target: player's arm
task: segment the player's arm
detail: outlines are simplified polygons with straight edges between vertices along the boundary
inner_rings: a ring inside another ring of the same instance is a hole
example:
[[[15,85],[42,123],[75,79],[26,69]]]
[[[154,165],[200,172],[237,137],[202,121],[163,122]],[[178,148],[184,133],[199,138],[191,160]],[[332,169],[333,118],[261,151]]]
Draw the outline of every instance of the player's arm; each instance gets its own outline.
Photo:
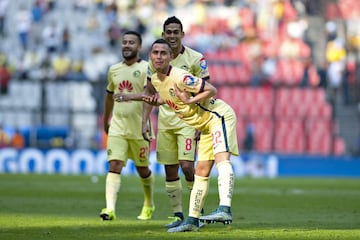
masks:
[[[150,118],[150,116],[153,106],[144,101],[143,104],[142,124],[142,134],[144,139],[148,141],[150,141],[152,140],[151,135],[151,130],[148,123]],[[148,78],[147,83],[147,84],[144,91],[144,95],[149,95],[149,96],[156,93],[156,91],[152,84],[151,83],[151,82]]]
[[[139,93],[134,93],[130,94],[120,93],[113,94],[113,100],[117,101],[117,102],[134,101],[142,101],[142,100],[144,93],[145,92],[141,92]]]
[[[113,97],[113,93],[108,91],[107,92],[105,98],[104,115],[103,120],[103,124],[104,130],[108,135],[108,132],[110,124],[109,125],[111,115],[113,108],[114,104]]]
[[[128,94],[122,93],[117,93],[113,95],[113,99],[118,102],[131,101],[142,101],[145,95],[146,96],[150,96],[155,94],[157,92],[151,83],[151,81],[147,80],[147,84],[143,92],[137,93]]]
[[[188,92],[184,89],[185,90],[181,90],[176,84],[174,84],[174,88],[176,96],[183,102],[186,104],[188,104],[197,103],[209,98],[215,96],[217,92],[217,89],[211,84],[205,81],[203,81],[203,85],[200,90],[199,93],[192,97],[189,97],[189,96]]]

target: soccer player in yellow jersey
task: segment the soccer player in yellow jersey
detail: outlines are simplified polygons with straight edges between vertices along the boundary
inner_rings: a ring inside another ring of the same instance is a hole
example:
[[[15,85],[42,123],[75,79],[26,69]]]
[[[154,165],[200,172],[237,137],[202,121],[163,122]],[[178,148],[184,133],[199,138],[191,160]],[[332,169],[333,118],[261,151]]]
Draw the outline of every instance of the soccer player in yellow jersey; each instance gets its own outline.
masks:
[[[182,205],[182,184],[178,173],[180,165],[187,184],[187,188],[191,191],[194,181],[194,161],[196,149],[196,142],[195,129],[180,120],[166,104],[159,107],[158,120],[158,128],[156,150],[157,162],[164,165],[165,171],[165,187],[173,213],[172,219],[170,223],[165,226],[169,228],[177,226],[184,220]],[[169,42],[172,50],[173,58],[170,64],[188,71],[194,75],[205,80],[209,80],[209,74],[207,64],[202,54],[182,44],[182,39],[184,35],[182,22],[174,16],[166,19],[163,25],[162,37]],[[148,79],[156,70],[151,61],[149,61],[149,66]],[[145,108],[143,123],[146,122],[152,107]],[[143,134],[146,138],[148,130],[145,125]]]
[[[137,218],[141,220],[148,220],[152,218],[152,214],[155,209],[153,198],[154,177],[149,167],[149,142],[144,139],[141,132],[142,126],[143,103],[139,102],[114,102],[113,98],[113,94],[120,93],[138,93],[143,91],[146,84],[148,63],[138,57],[141,47],[142,39],[139,33],[132,31],[126,31],[122,37],[121,42],[123,61],[113,65],[109,68],[108,75],[108,79],[107,92],[105,100],[104,121],[104,131],[108,134],[107,148],[107,152],[109,164],[109,171],[106,177],[106,187],[105,191],[106,203],[106,208],[102,209],[100,216],[103,220],[114,220],[116,217],[115,212],[115,208],[117,197],[121,184],[121,172],[127,162],[128,158],[133,160],[142,183],[144,194],[144,201],[142,210],[140,214]]]
[[[231,154],[238,155],[238,149],[236,131],[236,115],[232,108],[222,100],[213,98],[217,92],[216,88],[209,83],[200,78],[194,76],[189,72],[179,68],[173,67],[170,63],[172,56],[171,47],[169,43],[163,39],[159,39],[154,42],[151,48],[150,55],[150,59],[156,71],[151,77],[151,82],[148,89],[152,88],[155,94],[150,96],[143,94],[143,100],[151,104],[160,105],[167,104],[174,113],[185,123],[193,127],[201,132],[200,139],[198,145],[198,160],[195,171],[195,181],[191,192],[189,206],[189,214],[187,220],[175,227],[169,228],[168,232],[198,231],[200,220],[211,223],[214,222],[222,222],[226,224],[232,223],[231,205],[234,183],[234,175],[230,158]],[[210,214],[206,216],[200,216],[200,212],[203,206],[209,187],[209,178],[212,167],[215,162],[218,172],[219,207]],[[113,98],[117,101],[123,100],[121,94],[115,94]]]

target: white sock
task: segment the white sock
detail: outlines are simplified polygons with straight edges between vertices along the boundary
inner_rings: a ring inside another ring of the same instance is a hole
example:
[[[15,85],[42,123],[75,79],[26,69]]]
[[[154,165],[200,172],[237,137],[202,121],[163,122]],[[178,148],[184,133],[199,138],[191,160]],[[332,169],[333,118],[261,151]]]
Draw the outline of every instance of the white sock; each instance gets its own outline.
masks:
[[[228,159],[227,161],[223,161],[218,164],[217,163],[218,177],[218,189],[220,202],[219,205],[232,207],[231,206],[231,202],[233,193],[234,183],[234,174],[231,163]]]
[[[106,191],[105,195],[106,199],[106,206],[107,210],[111,210],[115,211],[115,207],[117,199],[117,196],[120,189],[121,183],[121,175],[116,173],[108,172],[106,179]]]
[[[203,177],[195,175],[195,179],[192,191],[191,191],[189,207],[189,215],[190,217],[199,218],[200,213],[203,206],[205,202],[205,199],[207,195],[209,187],[209,178],[207,177]]]

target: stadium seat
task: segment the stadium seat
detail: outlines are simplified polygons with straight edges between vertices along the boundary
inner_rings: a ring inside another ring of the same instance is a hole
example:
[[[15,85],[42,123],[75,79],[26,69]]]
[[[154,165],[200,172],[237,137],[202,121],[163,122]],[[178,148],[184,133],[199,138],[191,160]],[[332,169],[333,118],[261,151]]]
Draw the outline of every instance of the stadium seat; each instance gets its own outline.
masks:
[[[331,154],[332,140],[332,128],[331,119],[321,118],[313,118],[309,117],[305,122],[307,141],[307,153],[312,154],[317,154],[326,155]]]
[[[256,117],[258,118],[253,118],[249,121],[254,124],[255,132],[255,150],[262,153],[266,152],[270,152],[272,151],[273,131],[273,122],[272,118],[264,117]]]
[[[285,119],[281,118],[276,120],[275,125],[275,129],[274,135],[275,133],[274,151],[281,153],[288,153],[303,154],[305,151],[305,133],[302,121],[297,118],[293,119]]]
[[[333,147],[334,151],[333,152],[334,155],[342,155],[346,153],[346,145],[344,139],[338,136],[336,138],[335,136]]]

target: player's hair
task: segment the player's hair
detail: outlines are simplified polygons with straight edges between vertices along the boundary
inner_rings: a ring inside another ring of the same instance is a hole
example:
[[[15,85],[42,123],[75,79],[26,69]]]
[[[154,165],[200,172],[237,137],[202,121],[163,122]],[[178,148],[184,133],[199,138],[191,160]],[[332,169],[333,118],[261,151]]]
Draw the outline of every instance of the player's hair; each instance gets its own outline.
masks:
[[[163,26],[163,31],[165,31],[165,27],[170,24],[175,23],[175,24],[179,24],[180,26],[181,31],[183,31],[183,27],[182,23],[177,17],[173,16],[168,18],[167,18],[164,23]]]
[[[170,53],[172,52],[171,49],[172,49],[170,43],[168,42],[164,39],[161,38],[156,40],[152,43],[151,48],[152,49],[155,44],[166,44],[169,48]]]
[[[137,32],[132,30],[129,30],[125,32],[124,31],[123,36],[128,35],[133,35],[137,36],[137,37],[141,46],[142,43],[142,39],[141,35]]]

